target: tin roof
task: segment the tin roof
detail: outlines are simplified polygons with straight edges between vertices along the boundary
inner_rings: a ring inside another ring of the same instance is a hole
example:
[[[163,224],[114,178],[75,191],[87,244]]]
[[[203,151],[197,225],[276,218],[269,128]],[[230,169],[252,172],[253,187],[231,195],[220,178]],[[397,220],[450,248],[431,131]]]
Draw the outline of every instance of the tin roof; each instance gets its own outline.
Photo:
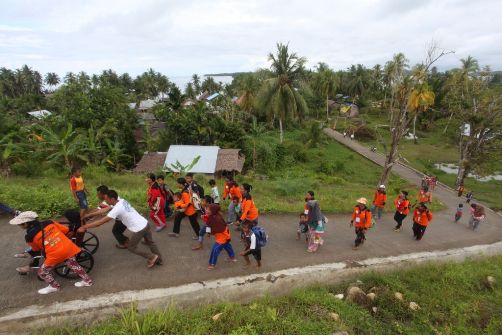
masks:
[[[214,174],[216,170],[216,165],[220,148],[217,146],[207,146],[185,145],[170,145],[164,165],[165,166],[177,171],[173,166],[177,162],[184,166],[189,165],[197,156],[201,156],[199,160],[193,168],[186,172],[210,174]]]

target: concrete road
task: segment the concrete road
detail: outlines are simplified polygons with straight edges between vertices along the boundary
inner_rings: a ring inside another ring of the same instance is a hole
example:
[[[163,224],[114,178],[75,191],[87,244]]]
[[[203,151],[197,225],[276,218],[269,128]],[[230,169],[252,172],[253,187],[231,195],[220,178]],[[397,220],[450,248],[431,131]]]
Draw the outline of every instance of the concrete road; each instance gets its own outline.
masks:
[[[91,274],[95,282],[91,288],[73,288],[73,281],[59,278],[63,288],[61,292],[47,296],[39,296],[36,291],[45,285],[33,275],[19,276],[14,269],[27,261],[11,257],[14,253],[22,251],[24,246],[23,231],[7,224],[8,217],[0,217],[0,260],[2,267],[0,274],[0,315],[4,315],[26,306],[36,304],[40,305],[88,297],[99,294],[130,290],[166,287],[189,283],[248,274],[255,272],[253,268],[244,270],[242,258],[236,263],[225,263],[226,254],[222,253],[216,270],[207,272],[207,266],[212,240],[207,238],[204,250],[194,252],[190,248],[192,244],[192,233],[188,222],[183,222],[181,236],[177,240],[166,235],[172,227],[172,222],[169,223],[169,228],[159,233],[154,233],[154,238],[163,254],[164,265],[147,270],[145,260],[124,250],[115,249],[115,242],[111,233],[111,222],[93,231],[99,235],[101,243],[100,248],[95,255],[95,266]],[[459,201],[453,192],[447,188],[437,187],[433,195],[451,208],[435,214],[434,219],[428,228],[422,241],[412,240],[411,219],[407,217],[403,230],[398,233],[393,231],[394,223],[392,219],[393,213],[386,213],[373,229],[368,232],[366,244],[357,251],[351,249],[355,237],[353,229],[349,227],[350,215],[328,215],[329,220],[324,245],[317,254],[306,253],[305,241],[296,241],[296,231],[298,219],[296,215],[268,215],[260,217],[260,222],[266,229],[270,237],[270,242],[263,250],[263,272],[340,261],[356,261],[372,257],[397,255],[414,252],[440,250],[482,244],[489,244],[502,240],[502,217],[490,211],[486,220],[475,233],[467,228],[467,214],[458,225],[452,222],[454,210]],[[404,178],[414,183],[419,183],[421,176],[414,171],[400,165],[395,167],[394,172]],[[352,141],[347,144],[378,164],[383,158]],[[234,248],[237,253],[242,250],[242,246],[234,232]],[[340,141],[350,141],[339,134],[335,133],[330,135],[340,137]]]

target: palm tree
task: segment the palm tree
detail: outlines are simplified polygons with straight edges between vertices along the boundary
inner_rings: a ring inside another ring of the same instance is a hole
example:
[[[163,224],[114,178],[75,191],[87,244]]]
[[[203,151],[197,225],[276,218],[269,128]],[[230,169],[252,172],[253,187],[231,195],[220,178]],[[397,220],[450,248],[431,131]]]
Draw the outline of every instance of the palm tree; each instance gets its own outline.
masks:
[[[259,123],[257,121],[256,117],[253,117],[252,125],[251,126],[247,132],[247,137],[252,140],[253,146],[253,170],[256,171],[257,159],[257,152],[256,145],[258,140],[265,132],[265,127]]]
[[[319,63],[317,67],[317,73],[318,75],[314,85],[317,90],[322,93],[322,95],[326,97],[326,111],[327,121],[329,118],[329,95],[335,95],[339,85],[339,81],[334,71],[330,69],[328,65],[324,63]]]
[[[53,72],[50,72],[46,74],[45,78],[45,82],[48,86],[52,88],[56,86],[60,83],[60,79],[58,75],[57,74]]]
[[[255,100],[257,92],[259,91],[260,83],[259,79],[252,73],[248,74],[239,75],[236,79],[237,90],[239,95],[239,104],[242,109],[251,115],[255,109],[256,102]]]
[[[195,91],[195,95],[199,95],[201,92],[201,85],[200,87],[201,82],[200,78],[197,74],[193,74],[192,77],[192,79],[193,87]]]
[[[471,56],[469,56],[465,59],[461,59],[462,66],[461,67],[461,80],[463,85],[462,94],[462,98],[464,98],[466,92],[467,94],[469,90],[469,84],[470,80],[480,69],[478,61]]]
[[[272,78],[265,80],[258,98],[258,103],[267,114],[270,119],[278,119],[279,123],[280,137],[280,142],[283,143],[283,123],[289,117],[295,117],[301,120],[303,115],[307,113],[308,108],[304,98],[298,91],[304,72],[304,65],[306,62],[306,58],[300,57],[295,53],[289,53],[288,44],[277,43],[277,54],[270,53],[268,59],[271,63],[271,68]]]

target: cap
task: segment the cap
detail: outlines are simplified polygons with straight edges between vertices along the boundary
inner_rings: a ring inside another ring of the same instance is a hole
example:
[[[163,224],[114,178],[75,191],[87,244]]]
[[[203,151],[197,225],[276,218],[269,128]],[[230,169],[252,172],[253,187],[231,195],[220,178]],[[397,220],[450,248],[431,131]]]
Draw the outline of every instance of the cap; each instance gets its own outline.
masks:
[[[357,203],[361,203],[362,204],[367,205],[367,199],[365,198],[359,198],[358,200],[357,198]]]
[[[12,225],[18,225],[36,220],[38,218],[38,214],[36,212],[30,211],[24,211],[26,212],[22,212],[17,216],[8,222]]]
[[[382,184],[378,187],[384,189],[386,188],[386,186]]]

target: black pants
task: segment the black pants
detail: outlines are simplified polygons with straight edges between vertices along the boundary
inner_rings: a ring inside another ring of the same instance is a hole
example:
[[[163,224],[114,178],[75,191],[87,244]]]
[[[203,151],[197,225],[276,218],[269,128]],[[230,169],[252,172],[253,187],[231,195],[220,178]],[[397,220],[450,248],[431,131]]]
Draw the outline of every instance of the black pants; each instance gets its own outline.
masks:
[[[419,224],[415,222],[413,224],[413,230],[414,236],[416,239],[417,240],[421,240],[424,234],[427,227]]]
[[[261,253],[261,248],[258,249],[250,250],[245,254],[246,256],[251,255],[253,255],[254,259],[259,262],[260,262],[262,258]]]
[[[356,247],[360,245],[361,244],[363,244],[366,239],[365,236],[366,229],[364,228],[355,228],[356,237],[355,244]]]
[[[397,223],[396,228],[400,228],[402,225],[403,221],[406,217],[407,215],[399,213],[400,212],[396,211],[394,217],[394,219],[396,222]]]
[[[182,219],[187,216],[186,214],[181,212],[177,212],[175,215],[174,222],[173,233],[179,234],[180,232],[180,227]],[[198,236],[200,231],[200,226],[197,220],[197,213],[192,214],[194,215],[188,216],[188,218],[191,226],[194,231],[196,236]]]
[[[124,233],[125,232],[127,228],[126,227],[121,221],[117,220],[116,220],[113,226],[112,231],[113,234],[115,238],[118,242],[119,244],[123,245],[128,241],[128,237],[125,236]]]

